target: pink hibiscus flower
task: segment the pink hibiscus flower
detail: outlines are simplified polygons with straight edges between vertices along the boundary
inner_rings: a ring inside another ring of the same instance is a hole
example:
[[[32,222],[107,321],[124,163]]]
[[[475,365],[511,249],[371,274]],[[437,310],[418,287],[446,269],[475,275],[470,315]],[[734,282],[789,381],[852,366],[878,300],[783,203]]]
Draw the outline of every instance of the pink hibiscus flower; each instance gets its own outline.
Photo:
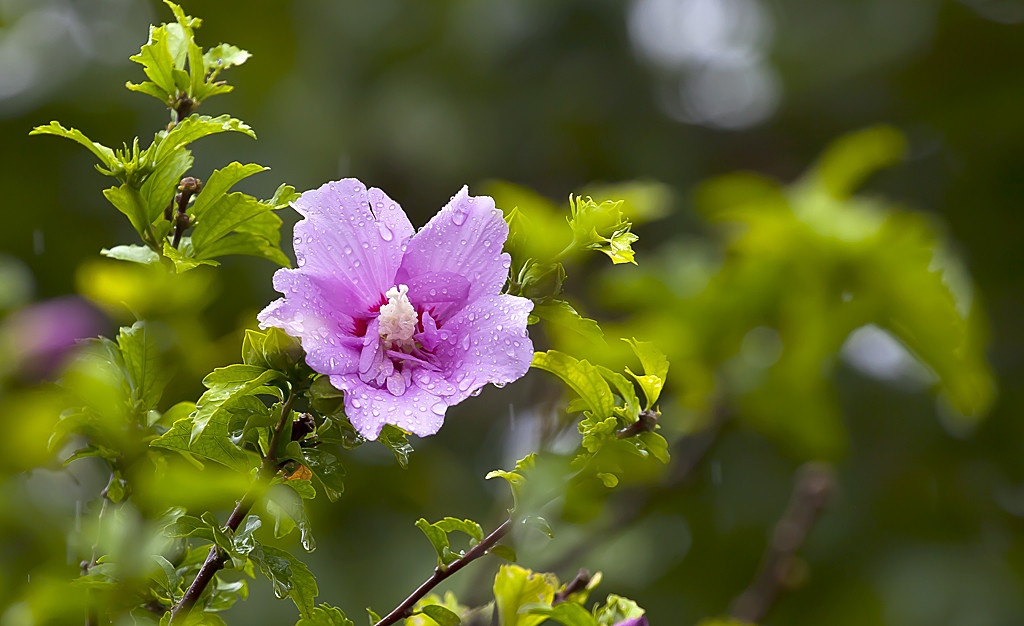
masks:
[[[490,196],[470,197],[466,186],[417,233],[398,204],[377,188],[368,189],[357,179],[344,179],[305,193],[292,205],[305,218],[295,225],[294,242],[298,268],[277,270],[273,287],[286,296],[273,302],[257,316],[262,328],[274,326],[301,340],[309,367],[330,377],[331,384],[345,392],[345,412],[354,427],[365,438],[375,440],[386,423],[422,437],[438,432],[448,407],[460,402],[489,383],[501,385],[523,377],[532,361],[533,347],[525,329],[532,302],[524,298],[501,294],[511,260],[502,250],[509,229]]]

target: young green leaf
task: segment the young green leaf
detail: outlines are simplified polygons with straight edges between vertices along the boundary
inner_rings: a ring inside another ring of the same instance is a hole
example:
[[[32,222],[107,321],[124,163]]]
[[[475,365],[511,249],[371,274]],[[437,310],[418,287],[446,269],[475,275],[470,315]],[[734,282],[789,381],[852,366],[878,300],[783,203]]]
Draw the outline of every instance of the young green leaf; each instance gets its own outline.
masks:
[[[613,396],[608,385],[597,368],[585,360],[578,360],[571,356],[554,350],[535,353],[532,366],[556,375],[581,397],[589,411],[596,416],[609,416],[615,408]]]
[[[623,339],[630,347],[639,359],[643,368],[644,375],[640,376],[636,375],[627,368],[626,370],[640,385],[644,392],[646,400],[645,405],[645,410],[650,410],[659,397],[669,370],[669,362],[665,355],[650,342],[639,341],[630,337],[630,339]]]
[[[303,618],[312,618],[315,599],[319,592],[315,579],[306,565],[286,551],[263,545],[252,551],[251,556],[263,574],[271,581],[276,595],[280,598],[288,597],[292,599]]]
[[[158,264],[161,256],[148,246],[130,245],[120,245],[109,249],[105,248],[100,251],[102,255],[114,259],[132,262],[149,265]]]
[[[123,356],[127,373],[131,382],[131,392],[136,414],[140,416],[155,408],[169,379],[167,371],[161,367],[160,354],[152,329],[147,323],[140,321],[129,327],[121,327],[117,341]]]
[[[353,622],[347,618],[342,610],[327,604],[322,604],[313,608],[308,617],[303,617],[297,622],[295,626],[355,626]]]
[[[597,626],[598,622],[593,615],[580,605],[572,602],[562,602],[550,607],[536,607],[529,610],[530,615],[542,615],[565,626]]]
[[[118,187],[113,187],[103,191],[103,195],[121,212],[127,217],[138,234],[145,239],[152,220],[149,219],[149,212],[144,200],[136,188],[126,183]]]
[[[519,613],[520,608],[528,604],[538,604],[550,605],[559,584],[556,578],[550,574],[535,573],[515,565],[503,565],[496,576],[493,590],[496,603],[496,610],[499,620],[499,626],[537,626],[546,620],[546,616]]]
[[[117,159],[113,150],[103,145],[91,140],[79,130],[73,128],[69,129],[65,129],[61,124],[56,121],[52,121],[49,125],[35,127],[28,135],[48,134],[66,138],[76,142],[87,148],[96,155],[107,170],[111,170],[115,169],[117,163]]]
[[[311,471],[324,485],[328,498],[333,502],[337,500],[344,488],[343,478],[345,471],[337,456],[326,450],[319,448],[303,448],[303,454],[305,458],[305,464]]]
[[[215,416],[221,419],[233,402],[247,395],[282,376],[279,372],[268,370],[253,366],[239,364],[216,369],[204,379],[203,383],[208,389],[197,403],[197,410],[193,418],[193,425],[190,443],[194,443],[199,437],[208,424]]]
[[[423,606],[419,611],[428,616],[440,626],[457,626],[462,623],[459,615],[444,606],[435,604]]]
[[[458,559],[460,555],[453,552],[450,548],[449,541],[447,533],[436,525],[431,524],[421,517],[414,525],[421,530],[430,542],[437,554],[438,558],[438,566],[442,568]]]
[[[177,88],[174,72],[177,68],[168,43],[168,34],[166,26],[150,26],[149,41],[142,46],[139,54],[132,56],[130,60],[142,65],[144,72],[151,82],[151,87],[126,83],[129,89],[146,93],[168,104]]]
[[[187,417],[174,422],[170,430],[151,442],[150,446],[178,451],[187,455],[196,455],[217,462],[241,472],[246,473],[260,464],[260,456],[254,452],[240,447],[234,443],[229,432],[229,424],[232,416],[229,411],[219,411],[214,413],[200,436],[192,442],[191,435],[193,428],[193,417]]]

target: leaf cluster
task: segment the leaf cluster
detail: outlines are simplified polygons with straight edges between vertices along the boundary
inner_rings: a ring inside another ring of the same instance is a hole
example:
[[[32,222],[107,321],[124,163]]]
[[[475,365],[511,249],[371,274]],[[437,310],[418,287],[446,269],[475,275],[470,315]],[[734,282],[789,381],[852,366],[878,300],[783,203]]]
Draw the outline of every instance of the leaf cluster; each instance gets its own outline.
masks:
[[[116,150],[94,141],[77,129],[66,128],[56,121],[34,128],[30,134],[46,134],[70,139],[89,149],[98,158],[97,170],[121,183],[102,192],[109,202],[128,219],[145,245],[122,245],[103,250],[104,255],[121,260],[147,264],[163,263],[182,273],[201,265],[218,265],[216,258],[234,254],[258,256],[287,267],[289,261],[280,249],[280,219],[273,211],[289,204],[296,196],[294,189],[283,184],[271,200],[262,201],[230,189],[242,179],[267,169],[258,165],[233,163],[212,173],[204,186],[187,190],[184,177],[194,163],[190,145],[201,138],[224,132],[237,132],[256,138],[250,126],[228,115],[213,117],[192,113],[199,104],[211,96],[229,91],[231,87],[216,79],[222,69],[243,63],[250,54],[226,43],[205,52],[196,44],[194,34],[202,21],[185,15],[179,5],[166,1],[177,21],[151,28],[149,40],[132,60],[142,65],[149,80],[139,84],[128,83],[129,89],[156,97],[172,110],[172,120],[167,129],[157,132],[148,147],[142,148],[138,138]]]
[[[582,437],[582,445],[572,463],[578,469],[594,472],[608,488],[616,486],[623,471],[623,459],[632,456],[644,459],[653,458],[663,463],[668,461],[667,441],[656,432],[659,413],[656,404],[664,385],[669,367],[668,359],[653,343],[627,339],[627,343],[641,363],[641,374],[636,374],[627,367],[625,371],[629,378],[600,365],[554,350],[535,353],[532,366],[553,374],[563,381],[576,395],[566,410],[582,413],[583,419],[577,424]],[[638,386],[645,398],[642,403],[636,392]]]

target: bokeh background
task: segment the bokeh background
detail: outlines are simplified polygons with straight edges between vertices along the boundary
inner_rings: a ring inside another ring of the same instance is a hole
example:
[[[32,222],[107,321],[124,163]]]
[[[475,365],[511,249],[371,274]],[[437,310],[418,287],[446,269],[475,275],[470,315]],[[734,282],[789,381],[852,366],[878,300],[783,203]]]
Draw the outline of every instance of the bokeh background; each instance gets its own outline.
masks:
[[[607,294],[624,288],[650,312],[669,305],[673,277],[691,277],[696,253],[714,255],[723,239],[701,216],[694,191],[711,177],[747,169],[788,183],[800,177],[835,137],[880,122],[900,128],[910,142],[906,160],[868,180],[867,191],[924,215],[973,280],[970,301],[998,392],[969,427],[944,412],[931,374],[886,333],[870,332],[830,354],[824,379],[840,432],[823,448],[792,443],[793,434],[730,420],[687,481],[662,492],[629,527],[607,530],[615,514],[636,505],[636,489],[600,501],[594,526],[555,522],[556,540],[526,539],[522,564],[570,578],[579,566],[606,572],[600,592],[626,594],[648,609],[654,624],[688,624],[723,611],[753,577],[765,543],[788,498],[794,469],[809,458],[834,462],[839,490],[802,549],[803,566],[765,624],[1007,625],[1024,623],[1024,472],[1021,205],[1024,198],[1024,3],[1014,0],[554,0],[190,1],[182,6],[205,21],[197,39],[208,48],[224,40],[251,51],[254,58],[226,75],[236,89],[205,104],[203,114],[228,112],[252,125],[260,140],[217,135],[196,145],[196,176],[236,159],[271,167],[245,189],[265,198],[283,181],[303,190],[348,175],[383,188],[421,225],[465,183],[478,192],[496,178],[523,185],[557,201],[596,182],[655,181],[668,215],[637,228],[638,267],[613,267],[599,258],[570,269],[569,292],[589,314],[649,341],[671,341],[628,325],[629,306]],[[132,241],[131,227],[99,194],[108,182],[92,168],[91,155],[73,144],[26,133],[55,118],[108,145],[151,135],[168,120],[155,101],[121,87],[143,75],[128,59],[145,42],[147,26],[170,18],[162,4],[132,0],[0,0],[0,311],[5,354],[0,412],[3,424],[2,601],[9,605],[37,569],[74,576],[78,566],[62,538],[104,481],[104,471],[84,460],[60,472],[42,445],[59,408],[48,388],[36,386],[60,367],[49,357],[74,337],[111,332],[137,315],[163,323],[178,372],[167,395],[195,399],[203,372],[236,361],[241,331],[273,296],[269,261],[230,258],[223,269],[157,280],[99,257],[98,249]],[[312,515],[320,546],[308,558],[326,600],[357,618],[366,605],[383,612],[403,598],[432,569],[432,550],[412,525],[417,518],[470,517],[493,528],[507,505],[506,487],[482,476],[536,446],[541,432],[525,409],[558,398],[558,386],[536,371],[518,384],[474,398],[452,411],[441,435],[417,442],[411,470],[399,469],[386,449],[366,447],[348,455],[346,493],[336,504],[318,501]],[[250,598],[226,615],[230,623],[287,623],[295,611],[257,580]],[[481,562],[452,583],[466,601],[483,601],[496,564]],[[685,399],[663,405],[666,432],[680,435],[707,422]],[[678,367],[670,372],[677,397],[722,390]],[[26,347],[16,341],[50,318],[42,333],[56,344]],[[587,546],[566,560],[562,552],[578,544]],[[25,309],[45,301],[53,310]]]

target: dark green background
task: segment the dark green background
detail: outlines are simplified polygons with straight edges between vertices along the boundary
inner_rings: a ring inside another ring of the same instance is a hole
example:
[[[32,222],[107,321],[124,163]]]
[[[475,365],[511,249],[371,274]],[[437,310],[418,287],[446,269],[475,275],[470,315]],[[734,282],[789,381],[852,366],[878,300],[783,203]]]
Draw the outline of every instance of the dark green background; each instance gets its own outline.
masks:
[[[641,4],[606,0],[184,2],[183,6],[206,21],[197,38],[207,47],[227,41],[253,52],[250,62],[225,74],[236,90],[205,103],[202,114],[230,113],[252,125],[260,140],[221,135],[195,145],[197,176],[234,159],[270,166],[246,190],[265,198],[283,180],[302,190],[348,175],[388,191],[420,226],[462,186],[501,177],[559,199],[591,182],[654,179],[677,191],[669,220],[638,229],[638,250],[652,250],[683,233],[704,236],[690,209],[690,191],[700,180],[737,170],[754,170],[789,182],[836,136],[881,121],[902,128],[911,142],[908,162],[871,179],[869,190],[938,216],[973,277],[991,321],[990,360],[998,376],[999,397],[988,419],[970,436],[956,438],[941,427],[930,395],[883,384],[840,364],[835,379],[852,445],[838,465],[840,492],[804,547],[810,575],[803,588],[782,596],[767,624],[1011,625],[1024,622],[1024,508],[1021,412],[1022,340],[1021,204],[1024,199],[1024,3],[1011,0],[756,0],[726,2],[725,17],[743,25],[756,10],[763,28],[756,37],[738,36],[738,53],[776,83],[778,101],[762,118],[733,129],[672,119],[664,102],[722,60],[704,48],[673,68],[650,61],[628,27],[630,11]],[[126,0],[0,4],[0,249],[29,267],[39,300],[82,289],[78,267],[106,247],[133,240],[130,226],[99,194],[108,182],[92,169],[91,155],[68,142],[26,135],[32,127],[56,119],[112,146],[137,135],[146,139],[167,120],[156,101],[120,87],[143,76],[128,59],[145,40],[146,25],[171,17],[161,5]],[[410,470],[402,471],[382,450],[361,450],[348,460],[347,492],[338,503],[317,502],[313,516],[321,546],[307,560],[320,581],[321,600],[340,605],[356,620],[365,605],[382,612],[402,598],[432,569],[431,549],[412,525],[416,518],[471,517],[492,528],[500,519],[506,489],[481,478],[527,449],[508,442],[509,407],[549,392],[547,380],[532,372],[526,380],[453,409],[442,434],[420,442]],[[568,580],[579,566],[606,570],[601,592],[622,593],[649,609],[652,624],[685,624],[722,612],[752,577],[768,533],[786,503],[793,469],[801,460],[776,443],[737,426],[729,427],[691,481],[657,506],[657,512],[556,574]],[[230,260],[219,276],[198,332],[225,338],[198,362],[212,367],[234,360],[239,329],[272,297],[269,262]],[[249,599],[226,616],[232,623],[285,623],[294,613],[258,580]],[[453,583],[467,601],[482,600],[495,564],[479,563]],[[5,561],[7,580],[20,579],[33,560],[19,553]],[[541,554],[578,530],[556,525],[556,542],[524,566],[544,568],[552,561]],[[178,377],[176,394],[197,397],[199,376]],[[573,290],[586,296],[586,271],[606,269],[588,266]]]

